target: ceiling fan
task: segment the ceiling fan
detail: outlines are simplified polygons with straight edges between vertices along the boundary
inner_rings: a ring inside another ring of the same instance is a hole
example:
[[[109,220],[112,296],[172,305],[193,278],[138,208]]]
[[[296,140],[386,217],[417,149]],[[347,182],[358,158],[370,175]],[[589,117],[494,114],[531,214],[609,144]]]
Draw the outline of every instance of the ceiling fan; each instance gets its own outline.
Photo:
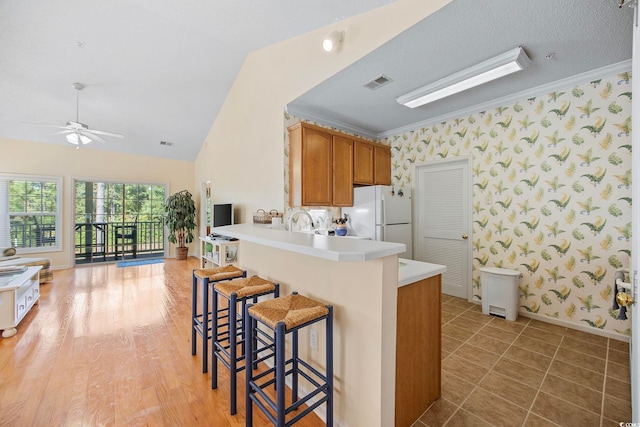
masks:
[[[76,91],[76,121],[68,121],[65,126],[52,125],[36,123],[30,123],[37,125],[63,129],[55,134],[66,135],[66,138],[69,143],[79,146],[85,145],[93,141],[105,143],[109,142],[101,136],[107,136],[112,137],[123,138],[122,134],[94,129],[90,129],[86,124],[79,122],[79,92],[85,88],[85,85],[81,83],[73,83],[73,86]]]

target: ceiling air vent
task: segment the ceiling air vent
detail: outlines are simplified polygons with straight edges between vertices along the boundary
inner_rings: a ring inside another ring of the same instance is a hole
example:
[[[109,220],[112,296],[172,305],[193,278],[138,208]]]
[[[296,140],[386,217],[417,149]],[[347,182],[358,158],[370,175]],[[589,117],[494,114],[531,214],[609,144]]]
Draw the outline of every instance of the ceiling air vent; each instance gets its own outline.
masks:
[[[160,145],[162,146],[166,146],[169,147],[173,146],[173,143],[171,142],[164,141],[160,141]]]
[[[380,75],[380,76],[372,80],[364,85],[366,87],[372,90],[375,90],[388,83],[394,80],[392,80],[392,79],[387,76],[383,75]]]

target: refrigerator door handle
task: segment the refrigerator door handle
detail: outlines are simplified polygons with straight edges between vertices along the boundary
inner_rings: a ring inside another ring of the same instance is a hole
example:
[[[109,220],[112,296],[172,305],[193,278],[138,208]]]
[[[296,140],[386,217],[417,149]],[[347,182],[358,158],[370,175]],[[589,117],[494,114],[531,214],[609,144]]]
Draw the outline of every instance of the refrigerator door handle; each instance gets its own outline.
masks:
[[[384,196],[382,196],[380,201],[381,205],[380,224],[384,225],[385,223],[386,225],[385,214],[385,210],[386,212],[385,205],[385,201]]]
[[[380,228],[380,235],[378,240],[383,241],[385,241],[384,233],[385,229],[385,225],[382,225]]]

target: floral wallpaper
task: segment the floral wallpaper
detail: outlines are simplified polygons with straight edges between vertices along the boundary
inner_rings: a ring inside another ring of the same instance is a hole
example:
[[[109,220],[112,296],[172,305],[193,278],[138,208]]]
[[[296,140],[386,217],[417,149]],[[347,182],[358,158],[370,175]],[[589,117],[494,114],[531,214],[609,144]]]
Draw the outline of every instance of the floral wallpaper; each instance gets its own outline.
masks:
[[[470,155],[473,159],[473,298],[481,299],[478,267],[493,266],[521,271],[519,310],[577,325],[600,329],[612,334],[630,335],[630,321],[618,319],[618,310],[612,310],[614,275],[618,268],[629,268],[631,244],[631,73],[623,73],[501,107],[390,137],[381,142],[392,146],[392,185],[413,187],[413,165],[433,160]]]

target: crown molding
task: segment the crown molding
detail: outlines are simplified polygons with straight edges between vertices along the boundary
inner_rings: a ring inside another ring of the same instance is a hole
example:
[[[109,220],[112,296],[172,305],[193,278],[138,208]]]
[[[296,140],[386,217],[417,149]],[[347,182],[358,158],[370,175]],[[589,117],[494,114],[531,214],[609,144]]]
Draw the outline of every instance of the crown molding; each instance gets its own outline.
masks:
[[[376,139],[382,139],[401,134],[414,130],[418,128],[428,127],[435,124],[444,122],[502,106],[509,105],[521,101],[578,85],[591,81],[621,73],[631,71],[631,59],[620,62],[586,72],[553,82],[522,91],[466,108],[458,110],[425,120],[377,134]]]
[[[378,140],[378,134],[374,132],[336,120],[331,119],[322,115],[313,113],[304,109],[298,108],[294,106],[287,106],[286,109],[289,114],[298,117],[323,125],[327,127],[334,128],[369,139]]]

